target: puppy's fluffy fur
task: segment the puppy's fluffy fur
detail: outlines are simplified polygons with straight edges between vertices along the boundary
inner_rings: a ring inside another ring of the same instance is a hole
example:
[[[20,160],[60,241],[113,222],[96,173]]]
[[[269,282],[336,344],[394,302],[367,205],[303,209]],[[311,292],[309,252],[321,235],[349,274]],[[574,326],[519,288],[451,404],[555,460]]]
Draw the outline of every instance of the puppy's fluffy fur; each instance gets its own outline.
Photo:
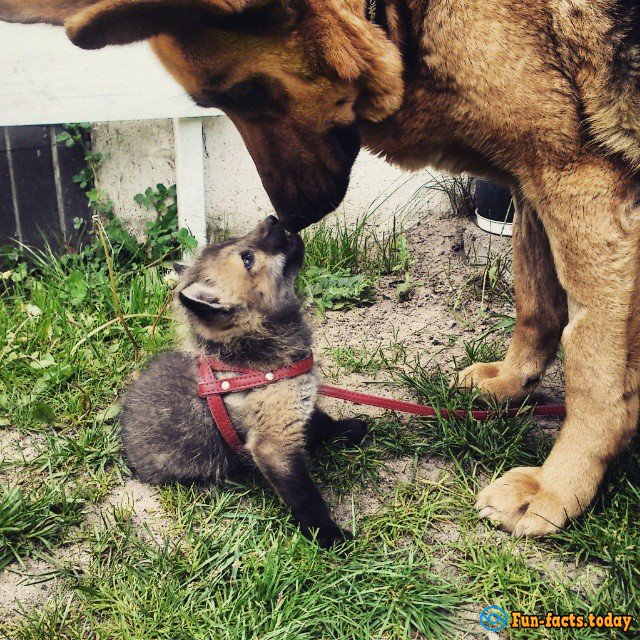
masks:
[[[229,415],[246,448],[245,456],[238,456],[226,445],[213,421],[206,401],[198,397],[198,355],[213,356],[231,365],[267,370],[283,367],[311,354],[311,332],[303,317],[294,288],[295,277],[301,266],[304,249],[299,236],[287,234],[275,218],[268,218],[247,236],[206,248],[195,264],[186,270],[176,292],[176,310],[185,334],[182,349],[156,357],[129,390],[121,417],[123,445],[127,460],[142,480],[153,483],[215,482],[249,465],[259,470],[289,507],[306,535],[317,529],[319,542],[326,547],[348,535],[336,526],[307,469],[305,446],[341,434],[348,442],[359,442],[366,432],[360,420],[335,421],[315,407],[317,380],[315,372],[246,392],[230,394],[224,398]]]

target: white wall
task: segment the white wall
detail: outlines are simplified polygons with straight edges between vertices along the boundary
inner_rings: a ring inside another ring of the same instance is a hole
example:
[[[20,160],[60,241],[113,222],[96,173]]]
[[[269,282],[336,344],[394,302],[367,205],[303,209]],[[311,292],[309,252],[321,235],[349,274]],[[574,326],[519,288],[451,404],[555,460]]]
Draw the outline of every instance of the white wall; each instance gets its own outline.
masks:
[[[110,153],[99,172],[101,184],[115,203],[116,213],[128,222],[130,227],[139,233],[153,214],[137,205],[133,199],[136,194],[160,182],[168,185],[175,181],[172,122],[168,120],[109,123],[94,125],[94,142],[98,151]],[[205,170],[206,180],[206,209],[211,223],[217,226],[228,226],[234,234],[249,229],[258,220],[272,213],[273,209],[260,180],[253,162],[233,124],[224,116],[205,118],[204,134],[206,142]],[[350,221],[376,209],[371,218],[374,223],[388,228],[395,214],[407,227],[435,208],[447,207],[441,192],[420,188],[434,179],[427,171],[412,173],[402,171],[363,151],[353,169],[351,184],[344,202],[334,216],[346,216]]]
[[[218,113],[216,109],[200,109],[184,92],[165,70],[146,43],[88,51],[80,49],[71,44],[62,28],[39,24],[25,25],[0,22],[0,126],[136,119],[197,116]]]

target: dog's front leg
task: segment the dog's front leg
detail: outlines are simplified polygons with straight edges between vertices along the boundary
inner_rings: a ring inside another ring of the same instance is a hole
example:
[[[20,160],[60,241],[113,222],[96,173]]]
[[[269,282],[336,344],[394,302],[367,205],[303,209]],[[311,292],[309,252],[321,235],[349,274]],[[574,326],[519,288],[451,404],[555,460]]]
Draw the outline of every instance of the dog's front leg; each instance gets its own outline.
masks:
[[[562,331],[566,323],[567,310],[566,296],[558,280],[546,233],[534,208],[520,192],[513,192],[516,205],[513,244],[516,309],[516,322],[514,334],[504,361],[476,363],[468,367],[459,374],[455,385],[461,388],[477,387],[483,394],[502,400],[521,400],[534,390],[556,353]]]
[[[629,444],[637,426],[639,377],[638,373],[639,339],[638,301],[640,272],[640,210],[636,203],[636,187],[618,170],[603,159],[591,158],[586,161],[566,165],[563,170],[544,168],[538,175],[538,183],[529,183],[529,193],[536,203],[550,240],[560,280],[567,292],[569,303],[569,321],[562,338],[565,351],[565,371],[567,417],[551,453],[542,467],[513,469],[483,490],[478,496],[477,505],[481,517],[488,517],[518,535],[544,535],[555,531],[569,519],[578,516],[592,501],[609,463]]]
[[[259,470],[273,487],[281,499],[290,509],[305,536],[310,537],[317,531],[317,540],[322,547],[327,548],[351,538],[351,534],[341,529],[332,519],[327,505],[311,477],[308,469],[303,439],[295,443],[291,437],[281,439],[268,434],[250,434],[247,443],[247,448]],[[299,425],[295,430],[301,434],[303,425]]]

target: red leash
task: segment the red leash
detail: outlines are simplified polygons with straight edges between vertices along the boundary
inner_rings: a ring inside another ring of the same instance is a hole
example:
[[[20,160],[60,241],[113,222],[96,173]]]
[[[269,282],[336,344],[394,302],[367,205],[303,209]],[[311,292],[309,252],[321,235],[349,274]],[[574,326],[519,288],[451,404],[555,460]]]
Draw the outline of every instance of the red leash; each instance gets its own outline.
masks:
[[[420,416],[449,418],[453,416],[462,417],[469,415],[473,418],[480,421],[486,420],[502,412],[494,410],[458,410],[436,409],[431,406],[405,401],[396,400],[326,385],[321,385],[318,389],[318,394],[325,396],[344,400],[352,403],[377,407],[384,409],[407,413]],[[531,414],[535,416],[566,416],[565,405],[539,405],[533,408]],[[506,415],[513,418],[520,413],[522,407],[515,407],[507,410]]]
[[[206,399],[215,423],[224,439],[231,449],[238,453],[243,451],[244,447],[233,425],[221,396],[230,393],[234,393],[272,384],[280,380],[294,378],[309,372],[314,364],[313,357],[309,356],[290,365],[273,371],[262,371],[228,365],[213,358],[201,357],[199,361],[199,379],[198,390],[199,396]],[[382,397],[321,384],[318,389],[319,395],[347,401],[356,404],[364,405],[426,417],[465,417],[470,415],[473,419],[483,421],[502,413],[495,410],[457,410],[437,409],[428,405]],[[530,413],[535,416],[566,416],[565,405],[537,405]],[[216,379],[214,372],[225,372],[242,374],[232,378]],[[520,413],[522,407],[514,407],[506,411],[506,416],[515,417]]]

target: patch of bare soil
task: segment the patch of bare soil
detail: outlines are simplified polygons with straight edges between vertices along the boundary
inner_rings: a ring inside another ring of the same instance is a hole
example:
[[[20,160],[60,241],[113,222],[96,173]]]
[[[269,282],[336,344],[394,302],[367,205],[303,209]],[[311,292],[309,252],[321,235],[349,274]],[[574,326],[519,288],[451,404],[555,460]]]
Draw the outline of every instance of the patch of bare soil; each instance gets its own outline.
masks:
[[[7,621],[23,610],[28,610],[46,600],[55,592],[57,581],[54,579],[48,579],[52,568],[48,563],[42,560],[28,560],[21,566],[14,563],[0,572],[0,622]]]
[[[81,544],[72,543],[59,548],[47,559],[28,559],[19,564],[15,562],[0,572],[0,623],[11,620],[22,613],[26,613],[33,608],[41,606],[58,592],[64,589],[63,581],[59,578],[58,569],[64,567],[72,567],[79,570],[87,566],[89,560],[89,556]]]
[[[87,527],[100,527],[107,526],[113,521],[115,510],[121,510],[130,513],[134,525],[140,529],[141,537],[159,542],[168,531],[170,523],[159,500],[157,488],[134,479],[127,479],[123,486],[115,488],[99,505],[89,511],[86,518]]]
[[[413,456],[406,456],[386,461],[379,471],[378,480],[375,484],[370,484],[352,493],[337,500],[329,489],[326,496],[329,502],[334,505],[332,512],[336,520],[342,527],[350,528],[354,514],[359,518],[382,513],[385,508],[385,503],[388,497],[392,496],[397,486],[403,484],[413,485],[417,484],[436,483],[447,479],[447,471],[452,466],[444,460],[433,458],[426,458],[415,460]],[[443,541],[450,541],[457,536],[457,532],[449,531],[445,536],[440,528],[440,535],[444,535]]]
[[[0,622],[7,621],[23,612],[42,605],[65,586],[56,572],[61,568],[79,570],[85,569],[89,563],[89,554],[86,541],[79,541],[56,548],[47,559],[27,560],[21,564],[13,563],[0,572]],[[108,528],[114,521],[116,509],[130,514],[134,525],[143,539],[159,542],[169,529],[169,522],[159,501],[156,488],[133,479],[129,479],[121,486],[116,488],[98,505],[87,510],[84,526],[87,530]],[[81,531],[75,530],[70,537],[82,537]]]
[[[403,280],[392,276],[384,277],[378,286],[375,305],[342,312],[328,313],[325,318],[315,318],[314,327],[316,359],[326,377],[332,379],[337,369],[328,352],[337,346],[358,349],[366,345],[370,351],[377,346],[387,350],[395,343],[402,343],[409,356],[418,355],[423,363],[436,362],[452,373],[451,358],[460,358],[464,353],[464,345],[480,338],[497,323],[488,313],[515,316],[515,310],[503,296],[482,294],[482,278],[485,263],[507,254],[510,247],[510,239],[489,235],[479,230],[471,220],[442,213],[430,216],[406,233],[413,261],[410,278],[417,284],[409,301],[400,301],[396,290]],[[330,382],[358,390],[393,394],[402,397],[398,388],[384,386],[386,375],[356,374],[342,371],[339,379]],[[559,364],[555,362],[539,387],[537,399],[547,401],[559,401],[562,395],[562,383]],[[340,409],[342,402],[324,399],[324,406]],[[507,286],[512,282],[512,275],[508,268],[501,275]],[[373,415],[381,414],[379,410],[358,408]]]
[[[38,452],[38,442],[42,440],[42,436],[34,435],[26,435],[21,433],[17,430],[2,430],[0,433],[0,482],[12,486],[19,486],[27,480],[21,470],[22,465],[28,462],[37,456]]]

